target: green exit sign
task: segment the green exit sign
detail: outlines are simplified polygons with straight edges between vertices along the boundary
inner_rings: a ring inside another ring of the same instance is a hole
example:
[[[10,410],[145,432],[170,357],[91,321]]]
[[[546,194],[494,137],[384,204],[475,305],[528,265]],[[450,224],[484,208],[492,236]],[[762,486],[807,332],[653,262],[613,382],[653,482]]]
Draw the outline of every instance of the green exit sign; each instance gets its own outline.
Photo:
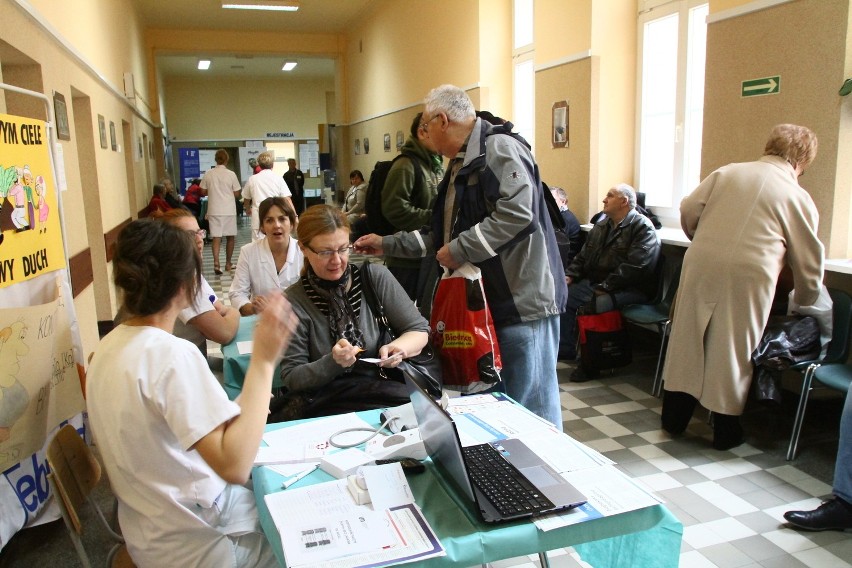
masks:
[[[778,94],[780,91],[780,76],[762,78],[747,80],[742,82],[741,93],[741,97],[749,97],[753,96]]]

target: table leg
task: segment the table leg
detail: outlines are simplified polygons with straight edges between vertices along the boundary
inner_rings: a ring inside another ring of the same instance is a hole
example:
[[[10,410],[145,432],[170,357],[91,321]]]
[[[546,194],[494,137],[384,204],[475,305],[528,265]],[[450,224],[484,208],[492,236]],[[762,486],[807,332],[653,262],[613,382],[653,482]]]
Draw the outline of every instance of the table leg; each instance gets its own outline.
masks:
[[[543,552],[539,552],[539,556],[541,568],[550,568],[550,566],[546,551],[541,551]]]

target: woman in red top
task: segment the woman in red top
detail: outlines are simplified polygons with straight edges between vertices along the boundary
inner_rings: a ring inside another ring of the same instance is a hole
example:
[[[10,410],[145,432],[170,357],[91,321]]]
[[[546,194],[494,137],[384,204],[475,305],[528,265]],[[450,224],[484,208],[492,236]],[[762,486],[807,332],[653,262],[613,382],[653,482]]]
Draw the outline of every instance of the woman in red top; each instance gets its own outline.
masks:
[[[155,184],[153,188],[153,195],[147,207],[147,215],[151,217],[160,217],[164,212],[173,209],[165,200],[164,197],[165,189],[163,185],[159,184]]]
[[[182,204],[192,211],[195,216],[198,217],[200,213],[200,208],[201,204],[200,201],[201,197],[200,178],[194,178],[191,182],[184,195]]]

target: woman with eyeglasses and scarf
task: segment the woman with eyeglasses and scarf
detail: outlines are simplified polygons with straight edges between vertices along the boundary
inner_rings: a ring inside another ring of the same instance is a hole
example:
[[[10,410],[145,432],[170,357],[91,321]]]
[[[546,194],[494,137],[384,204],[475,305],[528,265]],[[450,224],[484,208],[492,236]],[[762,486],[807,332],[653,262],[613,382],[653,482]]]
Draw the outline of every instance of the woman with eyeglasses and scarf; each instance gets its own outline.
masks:
[[[283,393],[272,402],[272,421],[321,416],[400,405],[409,401],[405,384],[385,377],[381,369],[396,367],[403,359],[419,354],[428,341],[429,326],[402,288],[385,267],[377,264],[350,264],[350,227],[345,213],[330,205],[317,205],[307,209],[299,220],[299,245],[306,260],[300,280],[288,288],[286,293],[300,321],[282,364],[281,378],[284,385]],[[365,298],[362,275],[368,269],[370,280],[396,338],[386,344],[373,312]],[[378,363],[366,363],[363,358],[379,359]]]

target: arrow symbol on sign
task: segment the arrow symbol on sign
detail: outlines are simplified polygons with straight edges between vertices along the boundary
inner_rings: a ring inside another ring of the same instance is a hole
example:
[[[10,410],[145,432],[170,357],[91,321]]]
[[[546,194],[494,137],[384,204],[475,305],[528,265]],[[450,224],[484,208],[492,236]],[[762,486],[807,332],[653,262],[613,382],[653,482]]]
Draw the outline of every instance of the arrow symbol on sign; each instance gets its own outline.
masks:
[[[770,93],[774,91],[778,85],[778,84],[773,78],[769,78],[767,82],[759,84],[753,85],[748,86],[743,88],[743,91],[766,90],[767,93]]]

